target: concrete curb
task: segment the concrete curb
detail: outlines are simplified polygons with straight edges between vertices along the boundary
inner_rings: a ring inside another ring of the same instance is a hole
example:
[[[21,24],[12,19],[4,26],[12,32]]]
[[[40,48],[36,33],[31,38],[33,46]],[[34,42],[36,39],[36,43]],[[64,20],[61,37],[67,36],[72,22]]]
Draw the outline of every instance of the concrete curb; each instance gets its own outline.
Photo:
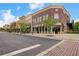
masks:
[[[62,40],[61,38],[57,37],[58,38],[54,37],[47,37],[44,35],[37,35],[33,34],[35,35],[29,34],[31,35],[27,34],[23,34],[15,33],[18,35],[25,35],[37,37],[46,38],[51,39]]]
[[[17,33],[15,34],[21,35],[25,35],[37,37],[46,38],[50,39],[63,40],[79,40],[78,37],[74,37],[72,34],[72,37],[69,33],[68,36],[65,34],[66,35],[62,34],[58,35],[60,34],[57,35],[52,35],[52,37],[40,34],[40,35],[38,34],[34,35],[36,34],[31,35],[33,34],[21,34]],[[66,37],[64,37],[65,35]]]
[[[39,37],[51,39],[62,40],[79,40],[78,38],[74,38],[74,36],[70,36],[64,37],[63,33],[61,36],[57,35],[52,35],[52,37],[48,37],[44,35],[29,35],[30,36]],[[27,35],[29,34],[25,34]]]
[[[36,55],[37,56],[43,56],[53,49],[58,46],[66,40],[62,40],[62,41],[49,48],[42,52]]]

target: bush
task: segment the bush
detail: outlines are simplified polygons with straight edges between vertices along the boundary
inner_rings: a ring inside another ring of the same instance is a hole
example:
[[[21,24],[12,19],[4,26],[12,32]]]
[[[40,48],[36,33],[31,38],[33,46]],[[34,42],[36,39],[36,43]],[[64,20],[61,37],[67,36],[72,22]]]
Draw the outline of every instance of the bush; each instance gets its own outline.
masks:
[[[79,31],[69,31],[66,33],[75,34],[79,34]]]
[[[79,22],[76,22],[74,26],[74,30],[73,28],[74,31],[79,31]]]
[[[28,31],[29,25],[28,26],[25,22],[21,22],[20,25],[20,32],[25,33]]]

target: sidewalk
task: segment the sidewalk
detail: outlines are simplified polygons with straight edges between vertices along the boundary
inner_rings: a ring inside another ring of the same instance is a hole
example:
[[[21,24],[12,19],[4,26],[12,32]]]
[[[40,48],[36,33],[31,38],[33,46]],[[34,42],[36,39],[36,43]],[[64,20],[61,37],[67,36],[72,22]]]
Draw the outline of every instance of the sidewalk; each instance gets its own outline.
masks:
[[[79,34],[33,34],[33,35],[30,33],[28,34],[21,34],[23,35],[27,35],[38,37],[40,37],[52,39],[62,40],[62,43],[60,42],[54,46],[53,46],[46,50],[37,55],[38,56],[44,56],[42,55],[47,56],[79,56]]]
[[[44,56],[79,56],[79,41],[65,41],[53,49],[48,52],[49,53],[44,54]]]
[[[28,35],[38,37],[40,37],[52,39],[63,40],[79,40],[79,34],[41,34],[33,33],[35,34],[30,33],[27,33],[23,34],[20,35]]]

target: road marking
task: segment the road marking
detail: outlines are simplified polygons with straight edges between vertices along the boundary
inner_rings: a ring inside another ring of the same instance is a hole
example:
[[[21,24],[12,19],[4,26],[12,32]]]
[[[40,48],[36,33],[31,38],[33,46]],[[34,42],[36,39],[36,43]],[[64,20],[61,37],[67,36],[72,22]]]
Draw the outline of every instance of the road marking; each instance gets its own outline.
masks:
[[[48,49],[47,49],[44,51],[36,55],[37,56],[42,56],[46,54],[53,49],[58,46],[66,40],[62,40],[62,41],[56,44]]]
[[[40,44],[38,44],[28,47],[15,51],[2,55],[0,56],[12,56],[23,52],[36,48],[40,46]]]

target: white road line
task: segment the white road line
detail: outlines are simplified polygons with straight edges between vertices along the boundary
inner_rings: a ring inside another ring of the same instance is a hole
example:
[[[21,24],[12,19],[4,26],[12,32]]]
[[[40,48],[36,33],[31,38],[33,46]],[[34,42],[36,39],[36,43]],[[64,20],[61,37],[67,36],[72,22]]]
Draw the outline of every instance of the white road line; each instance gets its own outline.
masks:
[[[38,44],[28,47],[15,51],[2,55],[0,56],[11,56],[24,52],[30,50],[34,48],[36,48],[40,46],[40,44]]]
[[[53,49],[58,46],[66,40],[62,40],[62,41],[49,48],[42,52],[36,55],[37,56],[42,56],[46,54]]]

